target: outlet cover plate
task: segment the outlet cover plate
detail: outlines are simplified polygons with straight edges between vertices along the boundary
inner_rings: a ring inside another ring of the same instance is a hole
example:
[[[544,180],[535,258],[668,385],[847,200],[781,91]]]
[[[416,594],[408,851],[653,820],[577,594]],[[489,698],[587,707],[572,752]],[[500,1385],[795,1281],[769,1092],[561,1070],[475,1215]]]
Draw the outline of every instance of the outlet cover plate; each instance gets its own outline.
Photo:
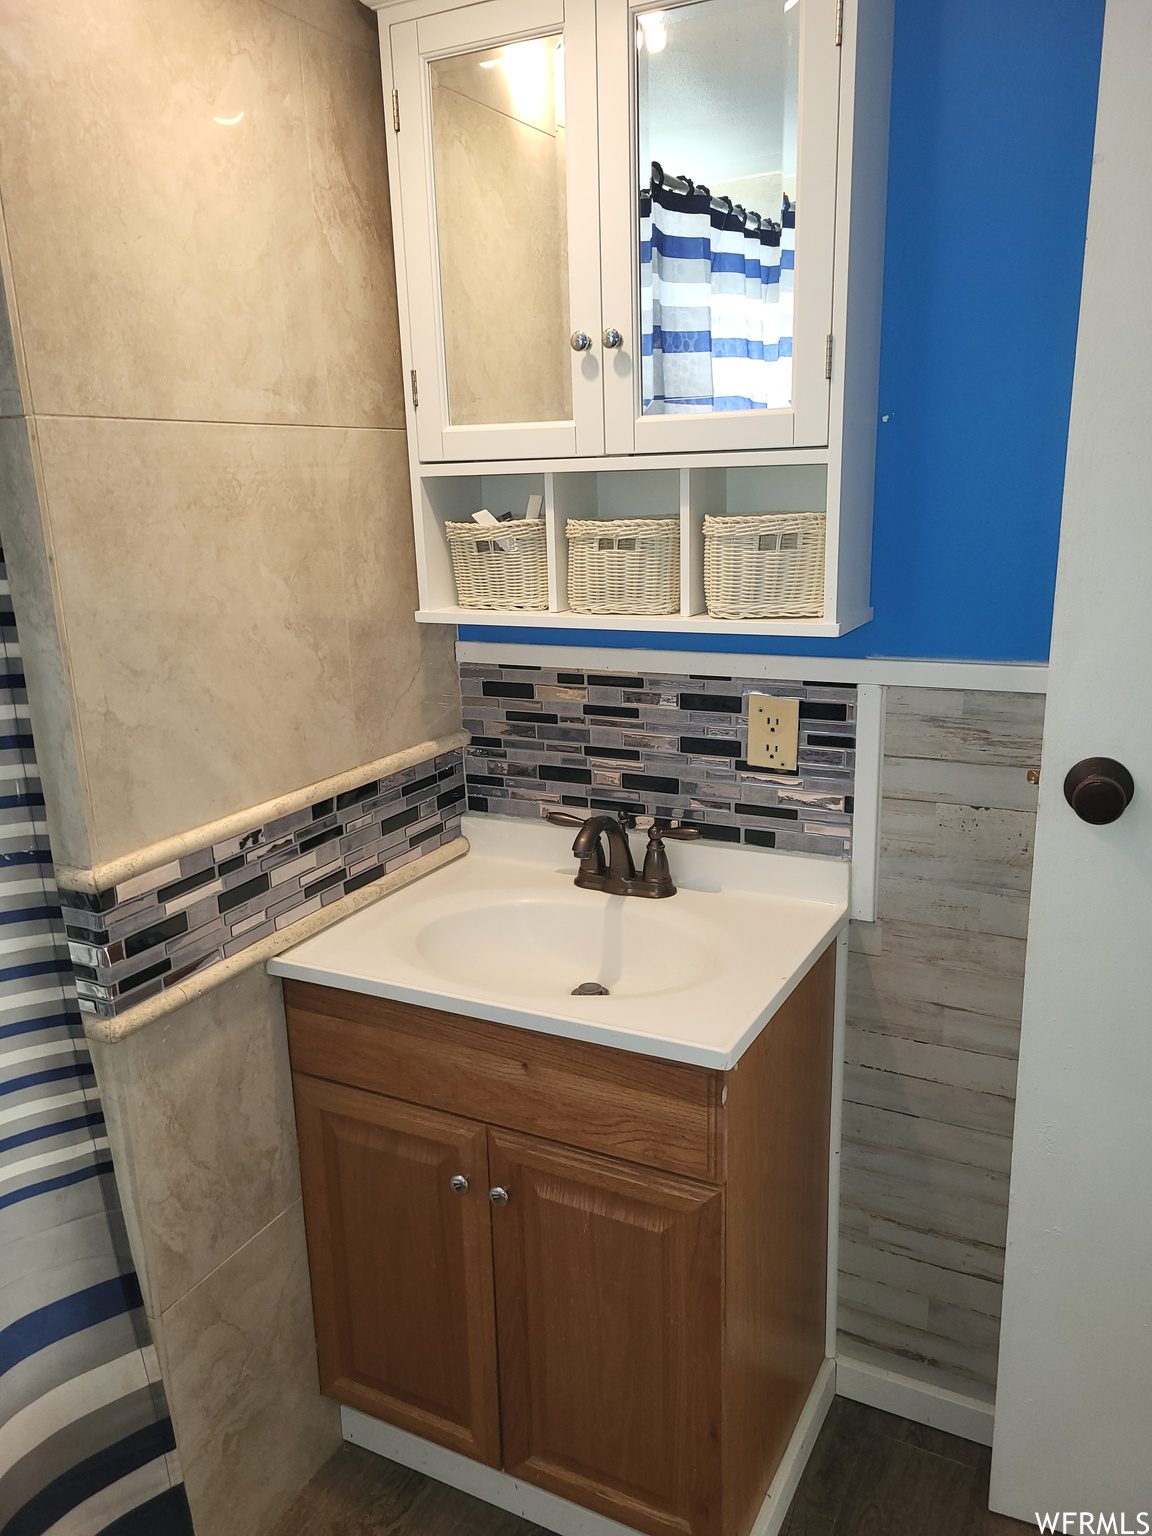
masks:
[[[749,694],[748,699],[748,735],[747,758],[749,766],[792,772],[797,769],[799,718],[799,703],[798,699]]]

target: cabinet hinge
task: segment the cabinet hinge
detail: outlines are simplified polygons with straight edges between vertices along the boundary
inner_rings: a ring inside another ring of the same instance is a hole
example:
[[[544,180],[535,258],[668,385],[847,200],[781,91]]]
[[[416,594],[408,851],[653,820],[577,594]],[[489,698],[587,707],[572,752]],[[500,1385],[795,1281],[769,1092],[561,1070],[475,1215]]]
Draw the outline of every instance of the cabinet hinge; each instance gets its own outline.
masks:
[[[831,380],[832,376],[833,346],[833,334],[828,334],[826,340],[826,363],[825,376],[827,380]]]
[[[393,88],[392,95],[392,115],[394,132],[400,132],[400,116],[398,90]]]
[[[837,0],[835,18],[835,46],[839,47],[842,43],[844,4],[844,0]]]
[[[418,409],[418,397],[417,370],[411,369],[411,384],[412,404],[414,409]]]

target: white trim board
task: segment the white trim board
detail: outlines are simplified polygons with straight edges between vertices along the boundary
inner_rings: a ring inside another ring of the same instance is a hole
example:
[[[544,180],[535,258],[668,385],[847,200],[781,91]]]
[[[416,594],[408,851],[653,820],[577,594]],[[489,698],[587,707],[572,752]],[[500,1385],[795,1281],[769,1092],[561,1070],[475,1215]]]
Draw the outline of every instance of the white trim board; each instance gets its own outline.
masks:
[[[792,681],[836,682],[1032,693],[1047,692],[1047,664],[914,660],[895,658],[810,658],[753,654],[506,642],[457,640],[458,662],[611,670],[650,671],[675,675],[714,674]]]
[[[563,608],[556,610],[486,610],[449,605],[424,605],[415,612],[417,623],[464,626],[602,632],[606,630],[708,638],[724,633],[726,637],[747,637],[837,639],[870,621],[875,616],[871,607],[845,611],[834,620],[794,618],[730,620],[716,619],[706,613],[621,616],[577,613]],[[693,542],[690,538],[681,548],[682,562]],[[672,418],[656,417],[662,421]]]
[[[385,1423],[355,1409],[341,1407],[343,1439],[537,1524],[558,1536],[640,1536],[634,1529],[602,1516],[519,1479]],[[825,1359],[749,1536],[777,1536],[835,1394],[836,1367],[834,1360]]]
[[[838,1332],[840,1209],[843,1109],[843,1093],[847,1012],[849,933],[846,927],[837,937],[833,1035],[832,1073],[829,1138],[828,1226],[826,1260],[826,1357],[832,1360],[836,1355]]]
[[[854,920],[872,923],[877,919],[879,837],[880,832],[886,688],[881,685],[865,683],[858,685],[856,712],[856,748],[853,792],[854,802],[852,845],[851,915]]]
[[[838,1394],[852,1400],[987,1446],[991,1446],[995,1412],[993,1404],[931,1384],[873,1364],[840,1355],[836,1362],[836,1390]]]

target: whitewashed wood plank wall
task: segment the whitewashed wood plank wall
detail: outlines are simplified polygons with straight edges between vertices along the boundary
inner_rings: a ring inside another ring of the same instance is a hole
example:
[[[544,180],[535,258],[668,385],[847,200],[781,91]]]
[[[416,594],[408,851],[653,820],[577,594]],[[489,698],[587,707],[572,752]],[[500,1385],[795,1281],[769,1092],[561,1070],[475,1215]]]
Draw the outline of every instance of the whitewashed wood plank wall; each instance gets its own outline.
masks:
[[[854,926],[850,959],[842,1182],[839,1331],[841,1351],[970,1395],[991,1398],[995,1380],[1016,1068],[1037,790],[1027,782],[1027,769],[1040,766],[1043,696],[891,687],[887,695],[877,924]]]

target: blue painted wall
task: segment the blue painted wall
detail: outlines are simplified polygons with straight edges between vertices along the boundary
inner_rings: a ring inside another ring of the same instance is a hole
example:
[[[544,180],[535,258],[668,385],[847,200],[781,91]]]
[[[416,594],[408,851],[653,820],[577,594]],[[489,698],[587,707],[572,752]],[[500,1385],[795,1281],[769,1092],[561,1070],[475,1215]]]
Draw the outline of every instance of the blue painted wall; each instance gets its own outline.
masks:
[[[1105,0],[897,0],[880,393],[874,534],[872,622],[837,641],[740,640],[539,629],[460,628],[465,639],[837,656],[1047,661]]]

